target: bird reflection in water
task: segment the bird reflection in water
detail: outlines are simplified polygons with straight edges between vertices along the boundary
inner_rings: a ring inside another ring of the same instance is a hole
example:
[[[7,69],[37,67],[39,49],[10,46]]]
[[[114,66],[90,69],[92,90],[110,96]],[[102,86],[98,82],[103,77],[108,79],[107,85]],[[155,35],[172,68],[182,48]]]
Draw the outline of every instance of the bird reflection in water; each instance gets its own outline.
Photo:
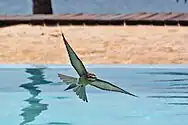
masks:
[[[184,0],[184,4],[188,3],[187,2],[187,0]],[[179,1],[180,0],[176,0],[177,4]]]
[[[33,75],[27,78],[31,80],[31,82],[20,85],[20,87],[25,89],[28,90],[31,96],[27,99],[23,101],[25,101],[29,103],[29,106],[26,107],[22,109],[22,113],[19,115],[23,117],[23,121],[18,125],[24,125],[35,120],[35,117],[41,114],[41,112],[48,109],[48,104],[39,103],[41,102],[39,101],[43,100],[36,97],[41,93],[41,90],[36,86],[39,85],[43,85],[48,84],[53,82],[49,81],[48,81],[44,79],[44,75],[43,72],[44,68],[33,68],[29,69],[26,69],[26,72]]]

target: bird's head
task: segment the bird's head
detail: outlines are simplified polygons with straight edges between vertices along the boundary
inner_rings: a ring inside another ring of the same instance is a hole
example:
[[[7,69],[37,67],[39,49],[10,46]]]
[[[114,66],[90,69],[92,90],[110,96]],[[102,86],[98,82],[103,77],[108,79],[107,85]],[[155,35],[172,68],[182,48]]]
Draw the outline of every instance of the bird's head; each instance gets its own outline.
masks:
[[[95,81],[96,79],[96,75],[92,73],[88,73],[87,75],[87,79],[90,81]]]

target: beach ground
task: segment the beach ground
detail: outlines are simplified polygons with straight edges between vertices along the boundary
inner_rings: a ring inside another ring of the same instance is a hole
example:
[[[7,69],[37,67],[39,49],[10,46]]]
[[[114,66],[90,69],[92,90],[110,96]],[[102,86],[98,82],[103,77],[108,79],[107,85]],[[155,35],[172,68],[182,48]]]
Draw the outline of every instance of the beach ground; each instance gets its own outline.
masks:
[[[0,28],[0,63],[15,63],[22,64],[20,63],[39,64],[68,64],[69,60],[61,35],[60,28],[63,31],[65,36],[69,43],[81,59],[86,64],[173,64],[184,64],[188,63],[188,27],[168,26],[62,26],[58,27],[54,26],[49,27],[45,26],[17,25],[16,26],[12,26]]]

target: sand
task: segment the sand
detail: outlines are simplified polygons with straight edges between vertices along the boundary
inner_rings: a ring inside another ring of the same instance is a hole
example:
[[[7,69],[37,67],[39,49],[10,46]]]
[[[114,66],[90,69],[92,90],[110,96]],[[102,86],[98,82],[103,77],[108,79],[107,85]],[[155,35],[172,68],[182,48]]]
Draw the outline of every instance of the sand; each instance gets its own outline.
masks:
[[[11,63],[48,64],[69,64],[68,56],[60,33],[60,27],[64,33],[66,38],[79,57],[83,60],[85,64],[172,64],[170,63],[177,64],[188,63],[188,27],[167,26],[169,27],[157,26],[69,26],[51,27],[41,26],[21,25],[17,25],[8,27],[0,28],[0,63]]]

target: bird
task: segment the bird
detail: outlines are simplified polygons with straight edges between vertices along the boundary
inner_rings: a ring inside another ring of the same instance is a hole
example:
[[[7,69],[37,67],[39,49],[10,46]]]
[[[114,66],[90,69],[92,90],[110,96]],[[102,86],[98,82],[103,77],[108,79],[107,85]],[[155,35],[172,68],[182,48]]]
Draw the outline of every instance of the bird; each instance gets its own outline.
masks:
[[[139,97],[135,95],[126,91],[123,89],[107,81],[100,79],[93,73],[88,72],[85,67],[83,63],[79,57],[76,54],[69,44],[65,37],[63,33],[61,31],[61,35],[63,39],[65,46],[67,50],[68,54],[71,64],[74,68],[78,74],[79,76],[79,78],[74,77],[65,75],[60,73],[58,73],[58,76],[62,82],[68,85],[68,86],[64,91],[70,90],[72,89],[76,94],[79,98],[86,102],[88,102],[87,96],[86,93],[86,86],[89,85],[90,85],[99,89],[109,91],[118,92],[130,95],[130,96]]]

